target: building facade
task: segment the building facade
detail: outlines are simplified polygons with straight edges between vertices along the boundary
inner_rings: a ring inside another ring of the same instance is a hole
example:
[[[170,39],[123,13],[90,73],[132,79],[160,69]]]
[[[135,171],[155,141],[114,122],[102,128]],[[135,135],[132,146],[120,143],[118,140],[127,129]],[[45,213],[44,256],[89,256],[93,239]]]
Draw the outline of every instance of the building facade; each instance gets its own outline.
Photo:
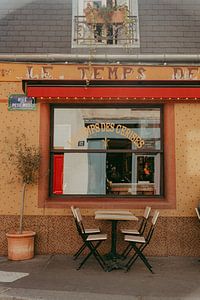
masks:
[[[94,225],[94,211],[99,208],[126,208],[140,216],[147,205],[159,210],[161,215],[152,245],[147,251],[149,255],[178,255],[199,256],[199,228],[194,209],[199,203],[199,162],[200,127],[199,114],[200,110],[199,63],[199,23],[200,4],[196,1],[176,1],[176,5],[168,1],[146,0],[132,1],[66,1],[30,1],[26,0],[11,6],[8,1],[2,4],[0,26],[1,31],[0,68],[1,159],[3,171],[0,176],[0,190],[2,202],[0,214],[2,243],[0,247],[1,254],[6,254],[7,249],[5,233],[17,227],[19,198],[21,187],[19,182],[9,180],[15,172],[15,167],[5,167],[9,145],[18,137],[25,135],[29,142],[41,148],[41,161],[38,184],[28,187],[26,192],[25,217],[25,227],[36,231],[36,253],[73,253],[78,247],[80,242],[76,234],[70,209],[71,204],[80,207],[86,223]],[[109,233],[111,224],[103,221],[100,225]],[[123,248],[122,238],[119,234],[119,249]],[[122,18],[116,15],[118,10],[123,13]],[[105,247],[109,248],[109,240]]]

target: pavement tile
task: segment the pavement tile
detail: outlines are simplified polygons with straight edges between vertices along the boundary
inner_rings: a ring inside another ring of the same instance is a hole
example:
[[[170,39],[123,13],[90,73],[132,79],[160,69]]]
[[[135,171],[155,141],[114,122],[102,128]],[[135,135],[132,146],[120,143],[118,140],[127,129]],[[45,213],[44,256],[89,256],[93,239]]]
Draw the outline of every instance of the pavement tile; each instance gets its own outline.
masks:
[[[78,261],[74,261],[71,256],[61,255],[39,255],[30,260],[24,261],[10,261],[5,258],[0,259],[0,270],[11,272],[28,272],[30,275],[9,283],[0,282],[0,298],[5,300],[9,299],[18,300],[38,299],[54,300],[58,299],[83,300],[151,300],[200,300],[200,263],[197,257],[148,257],[155,273],[151,274],[141,261],[138,259],[129,272],[125,272],[122,270],[115,270],[111,272],[104,272],[99,266],[94,258],[90,258],[81,270],[77,271]]]

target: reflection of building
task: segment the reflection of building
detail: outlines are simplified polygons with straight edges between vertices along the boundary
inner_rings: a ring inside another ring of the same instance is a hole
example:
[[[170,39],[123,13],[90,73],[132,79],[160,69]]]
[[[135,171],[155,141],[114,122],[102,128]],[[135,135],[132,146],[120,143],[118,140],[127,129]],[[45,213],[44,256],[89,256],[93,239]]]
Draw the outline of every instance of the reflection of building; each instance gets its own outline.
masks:
[[[53,148],[56,147],[56,151],[63,152],[60,156],[63,156],[64,164],[63,173],[60,177],[61,183],[56,179],[54,174],[53,182],[56,182],[61,188],[59,193],[68,195],[73,194],[97,194],[106,195],[107,192],[112,193],[112,189],[108,191],[106,188],[106,179],[113,182],[124,184],[128,182],[137,185],[139,181],[143,181],[155,184],[155,194],[160,196],[161,192],[160,187],[161,179],[159,174],[162,167],[160,163],[161,147],[160,112],[160,108],[155,108],[148,111],[141,108],[133,109],[124,108],[106,109],[80,109],[54,108],[54,143]],[[151,173],[149,176],[145,175],[145,164],[150,163]],[[127,195],[137,194],[137,188],[134,192],[130,187]],[[52,194],[59,192],[57,186],[53,186]],[[60,161],[56,153],[56,159],[59,169]],[[139,164],[138,161],[145,157],[145,162]],[[81,148],[79,141],[84,139],[84,143]],[[69,150],[64,155],[64,148]],[[73,171],[75,163],[78,167]],[[56,161],[53,168],[57,168]],[[70,177],[65,174],[71,174]],[[80,184],[77,186],[77,180]],[[148,154],[149,148],[151,152]],[[149,156],[147,160],[147,153]]]
[[[6,160],[4,137],[13,138],[17,135],[26,134],[32,143],[41,144],[42,158],[38,185],[31,187],[27,192],[26,222],[38,233],[36,253],[72,253],[77,246],[71,220],[70,204],[81,207],[84,216],[92,223],[95,208],[126,208],[141,216],[146,204],[161,211],[161,216],[156,238],[157,247],[151,248],[149,253],[155,255],[199,255],[197,244],[198,229],[196,225],[194,209],[199,199],[199,150],[200,132],[199,116],[200,112],[199,67],[199,56],[191,53],[199,53],[199,39],[195,38],[192,45],[190,38],[200,32],[198,24],[193,28],[191,10],[185,11],[184,23],[181,18],[182,6],[172,1],[147,1],[151,9],[147,10],[143,1],[126,1],[132,10],[131,3],[138,2],[136,19],[141,28],[132,44],[123,44],[119,38],[117,44],[92,43],[86,46],[74,40],[75,18],[84,9],[84,1],[68,1],[58,4],[41,0],[42,5],[35,3],[9,10],[10,14],[2,20],[3,28],[6,38],[1,36],[2,44],[0,58],[0,106],[1,138],[0,145],[2,159]],[[0,178],[1,201],[0,218],[2,232],[16,227],[20,185],[9,185],[10,172],[6,169]],[[37,110],[7,111],[8,96],[24,94],[35,98]],[[174,13],[169,24],[162,16],[166,17],[168,4]],[[195,12],[200,11],[200,5],[192,0],[188,1],[188,7],[195,5]],[[1,254],[6,254],[6,242],[2,236]],[[182,228],[186,228],[187,241],[180,233]],[[118,174],[114,180],[111,174],[114,166]],[[23,25],[16,26],[17,20],[23,21]],[[64,239],[60,232],[66,233]],[[22,18],[31,10],[31,14]],[[177,21],[183,25],[177,27]]]

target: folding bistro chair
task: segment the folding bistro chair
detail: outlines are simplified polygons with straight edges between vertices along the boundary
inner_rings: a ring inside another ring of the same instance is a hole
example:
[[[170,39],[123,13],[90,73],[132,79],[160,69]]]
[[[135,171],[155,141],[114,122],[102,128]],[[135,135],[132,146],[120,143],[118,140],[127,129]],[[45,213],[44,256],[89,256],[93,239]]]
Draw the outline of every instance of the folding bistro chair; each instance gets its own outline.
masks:
[[[97,249],[101,244],[103,241],[107,240],[107,234],[103,234],[99,233],[95,234],[86,234],[83,224],[80,219],[79,216],[78,210],[76,208],[75,210],[75,214],[77,222],[77,228],[78,232],[82,239],[85,246],[84,248],[88,248],[89,252],[86,257],[82,260],[77,269],[78,270],[82,267],[92,254],[97,261],[104,271],[107,271],[107,266],[103,258],[100,254]]]
[[[200,222],[200,213],[198,208],[195,208],[196,213],[199,220]]]
[[[141,260],[142,260],[148,269],[153,273],[152,268],[143,252],[147,245],[149,244],[153,234],[157,220],[159,215],[159,211],[156,210],[154,214],[152,219],[150,228],[148,231],[146,238],[143,236],[125,235],[125,236],[124,240],[128,242],[131,246],[131,250],[132,248],[134,250],[134,254],[132,256],[125,265],[126,271],[129,271],[134,262],[136,261],[139,256]]]
[[[78,225],[77,223],[77,219],[75,210],[76,210],[78,215],[79,215],[79,219],[80,219],[82,223],[82,218],[81,213],[79,208],[75,208],[74,206],[71,206],[72,215],[73,215],[76,227],[76,229]],[[100,229],[98,228],[85,228],[85,234],[90,235],[88,234],[100,233]],[[76,260],[80,255],[86,247],[85,243],[83,243],[81,247],[78,250],[73,256],[73,259]],[[82,225],[83,227],[83,224]]]
[[[145,209],[144,214],[141,219],[140,222],[139,228],[137,229],[121,229],[121,233],[128,235],[134,235],[139,236],[143,235],[144,232],[147,224],[148,219],[150,215],[151,207],[148,207],[148,205]],[[132,248],[130,244],[125,248],[125,249],[122,254],[122,257],[127,257]]]

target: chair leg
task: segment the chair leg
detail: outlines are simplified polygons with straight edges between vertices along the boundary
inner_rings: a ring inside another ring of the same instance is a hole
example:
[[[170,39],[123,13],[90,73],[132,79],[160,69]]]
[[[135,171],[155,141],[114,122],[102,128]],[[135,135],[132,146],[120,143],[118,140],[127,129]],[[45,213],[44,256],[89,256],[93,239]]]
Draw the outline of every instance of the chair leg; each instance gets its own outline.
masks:
[[[140,245],[142,246],[138,248],[135,243],[131,243],[132,247],[135,251],[135,253],[130,259],[127,263],[125,267],[126,267],[126,271],[129,271],[134,262],[136,261],[139,256],[141,259],[149,270],[150,270],[151,274],[152,272],[153,274],[152,267],[149,263],[147,259],[142,252],[146,246],[148,244],[142,245]]]
[[[76,260],[80,255],[86,247],[86,246],[84,243],[77,252],[73,255],[73,259]]]
[[[106,265],[102,258],[97,250],[97,249],[101,243],[103,241],[99,241],[95,246],[91,243],[87,243],[86,245],[90,250],[90,252],[88,254],[82,261],[79,265],[77,269],[78,270],[80,269],[89,258],[92,255],[92,253],[104,271],[106,266]]]
[[[99,262],[99,264],[100,262],[103,269],[104,269],[106,265],[106,264],[104,260],[100,254],[97,249],[98,247],[102,241],[100,241],[100,242],[98,245],[94,246],[91,241],[88,246],[94,255],[95,257]]]
[[[122,259],[122,260],[126,259],[132,248],[130,244],[129,243],[121,255]]]

